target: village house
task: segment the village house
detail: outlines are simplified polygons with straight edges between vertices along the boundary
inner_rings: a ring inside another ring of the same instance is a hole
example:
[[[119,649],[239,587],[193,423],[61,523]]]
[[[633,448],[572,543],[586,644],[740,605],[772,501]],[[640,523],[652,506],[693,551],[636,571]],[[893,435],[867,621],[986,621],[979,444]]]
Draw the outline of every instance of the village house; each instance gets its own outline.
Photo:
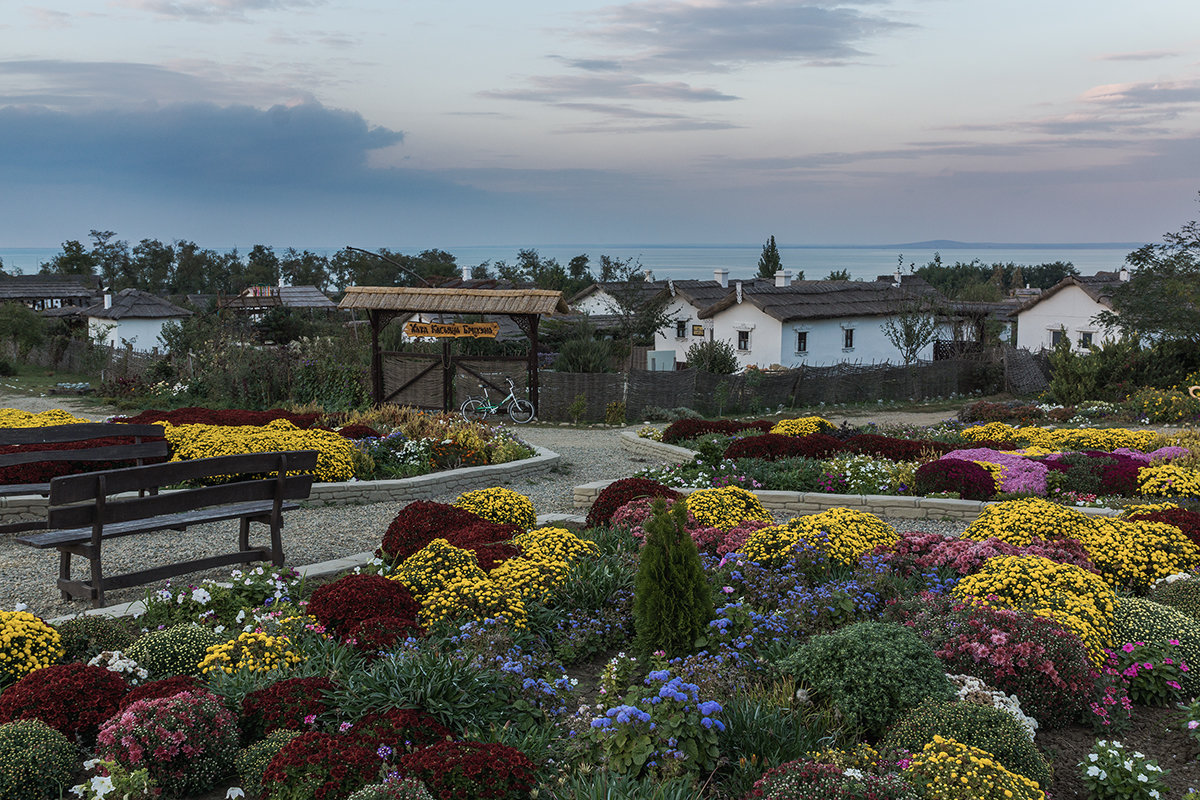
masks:
[[[1056,347],[1062,337],[1067,337],[1072,346],[1085,350],[1092,345],[1099,345],[1116,337],[1115,332],[1108,332],[1093,320],[1100,311],[1112,311],[1111,296],[1114,289],[1129,280],[1129,271],[1123,267],[1119,272],[1099,272],[1091,276],[1069,276],[1019,307],[1014,313],[1017,328],[1016,347],[1035,352]]]
[[[89,334],[95,339],[112,347],[122,347],[126,342],[137,351],[151,351],[160,347],[160,335],[163,327],[167,322],[184,320],[193,313],[152,294],[128,287],[115,295],[105,294],[101,302],[81,311],[81,315],[86,318]]]
[[[0,275],[0,302],[20,302],[33,310],[48,316],[61,316],[68,313],[80,311],[98,301],[100,297],[99,279],[94,277],[34,274],[30,275]]]

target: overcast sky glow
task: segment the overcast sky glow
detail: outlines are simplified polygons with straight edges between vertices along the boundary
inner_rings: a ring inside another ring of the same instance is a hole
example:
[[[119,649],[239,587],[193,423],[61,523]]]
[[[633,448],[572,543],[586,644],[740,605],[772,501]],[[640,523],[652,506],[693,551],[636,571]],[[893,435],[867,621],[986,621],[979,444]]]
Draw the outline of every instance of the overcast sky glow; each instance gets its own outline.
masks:
[[[93,228],[116,230],[121,238],[192,239],[208,247],[249,241],[289,245],[425,247],[480,244],[760,242],[773,233],[782,244],[902,242],[937,238],[1018,242],[1152,241],[1200,213],[1200,4],[1193,0],[894,0],[510,0],[13,0],[0,15],[0,247],[56,246]]]

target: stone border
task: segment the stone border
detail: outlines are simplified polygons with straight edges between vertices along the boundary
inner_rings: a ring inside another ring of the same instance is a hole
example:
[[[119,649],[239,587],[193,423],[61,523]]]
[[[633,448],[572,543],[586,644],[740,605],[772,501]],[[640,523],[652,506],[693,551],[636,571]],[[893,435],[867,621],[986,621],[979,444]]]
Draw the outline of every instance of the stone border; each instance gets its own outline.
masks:
[[[296,568],[300,576],[305,579],[319,579],[330,578],[353,570],[366,564],[376,555],[372,552],[360,552],[340,558],[308,565],[303,565]],[[91,608],[83,610],[76,614],[68,615],[46,620],[50,624],[57,625],[80,616],[134,617],[144,612],[144,601],[138,600],[132,602],[95,609]],[[585,521],[585,516],[566,514],[543,514],[537,516],[537,525],[540,527],[569,522],[583,525]]]
[[[500,464],[441,471],[406,479],[314,483],[307,504],[328,505],[385,502],[410,502],[487,486],[540,476],[557,468],[561,460],[560,454],[533,445],[536,455],[530,458]],[[8,523],[45,519],[47,498],[37,495],[0,497],[0,516]]]
[[[621,448],[627,451],[660,459],[667,460],[677,459],[682,462],[690,461],[696,453],[690,449],[657,441],[652,439],[640,437],[634,431],[620,431],[619,436]]]

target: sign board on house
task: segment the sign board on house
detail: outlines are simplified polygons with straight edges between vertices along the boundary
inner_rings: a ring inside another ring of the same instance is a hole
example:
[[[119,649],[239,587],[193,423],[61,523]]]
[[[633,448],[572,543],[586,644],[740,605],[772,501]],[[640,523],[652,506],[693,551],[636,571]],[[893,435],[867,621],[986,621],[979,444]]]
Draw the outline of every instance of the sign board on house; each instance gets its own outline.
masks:
[[[458,338],[464,337],[477,338],[495,338],[498,333],[499,324],[495,322],[475,323],[442,323],[409,321],[405,327],[405,333],[411,337]]]
[[[703,337],[705,334],[705,330],[703,325],[692,325],[692,336],[697,337]]]

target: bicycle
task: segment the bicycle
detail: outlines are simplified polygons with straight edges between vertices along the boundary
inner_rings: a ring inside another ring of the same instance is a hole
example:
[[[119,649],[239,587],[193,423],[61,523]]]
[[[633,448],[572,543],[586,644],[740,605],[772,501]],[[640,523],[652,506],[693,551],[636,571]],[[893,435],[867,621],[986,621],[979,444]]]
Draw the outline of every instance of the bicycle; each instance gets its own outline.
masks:
[[[484,397],[473,396],[466,399],[460,407],[460,411],[465,420],[472,421],[483,420],[490,414],[500,414],[505,408],[512,421],[519,424],[529,423],[536,413],[533,404],[528,400],[516,397],[515,392],[515,383],[511,378],[505,377],[509,387],[509,393],[505,398],[497,403],[493,404],[488,395],[486,384],[478,384],[484,391]]]

